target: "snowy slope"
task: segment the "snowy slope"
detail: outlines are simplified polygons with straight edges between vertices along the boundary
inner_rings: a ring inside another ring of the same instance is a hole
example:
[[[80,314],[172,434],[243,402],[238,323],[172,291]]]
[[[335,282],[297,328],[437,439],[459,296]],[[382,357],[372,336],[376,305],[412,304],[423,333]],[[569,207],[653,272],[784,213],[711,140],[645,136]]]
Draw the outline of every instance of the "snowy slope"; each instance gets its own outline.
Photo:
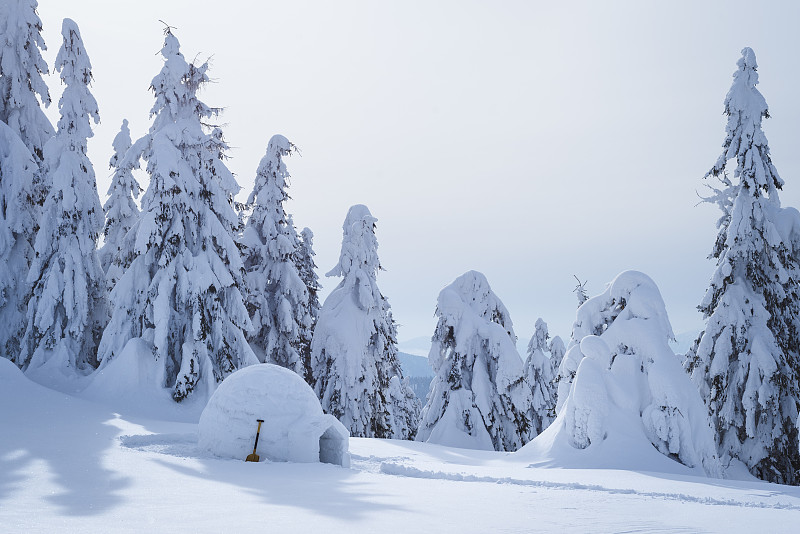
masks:
[[[517,454],[462,450],[415,442],[351,438],[352,467],[348,469],[326,464],[252,463],[214,458],[197,450],[197,424],[161,421],[136,415],[135,405],[121,404],[125,412],[49,390],[29,381],[9,362],[0,358],[0,503],[0,529],[4,532],[258,532],[614,532],[627,531],[692,532],[793,532],[800,521],[800,489],[747,480],[716,480],[693,476],[677,463],[653,463],[633,471],[591,468],[568,468],[563,459]]]

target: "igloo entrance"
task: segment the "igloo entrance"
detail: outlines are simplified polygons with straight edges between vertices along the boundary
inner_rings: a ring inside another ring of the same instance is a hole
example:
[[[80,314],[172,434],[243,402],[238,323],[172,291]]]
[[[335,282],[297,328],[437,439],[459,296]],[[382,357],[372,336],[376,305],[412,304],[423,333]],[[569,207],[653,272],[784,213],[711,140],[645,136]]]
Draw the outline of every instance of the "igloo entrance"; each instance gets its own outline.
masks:
[[[334,426],[330,426],[319,438],[319,461],[323,463],[327,463],[339,465],[344,465],[346,456],[347,448],[348,443],[336,429]]]

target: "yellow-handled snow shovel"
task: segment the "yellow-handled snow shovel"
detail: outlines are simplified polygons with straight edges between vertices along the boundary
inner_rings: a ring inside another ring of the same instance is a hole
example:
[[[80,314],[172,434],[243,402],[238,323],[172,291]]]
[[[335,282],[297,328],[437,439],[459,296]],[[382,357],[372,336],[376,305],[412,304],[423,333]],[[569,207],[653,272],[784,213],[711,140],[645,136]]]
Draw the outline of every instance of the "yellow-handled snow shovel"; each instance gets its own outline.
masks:
[[[261,424],[265,421],[257,418],[258,425],[257,432],[254,445],[253,453],[248,455],[245,460],[248,462],[259,462],[260,457],[256,453],[257,446],[260,433]]]

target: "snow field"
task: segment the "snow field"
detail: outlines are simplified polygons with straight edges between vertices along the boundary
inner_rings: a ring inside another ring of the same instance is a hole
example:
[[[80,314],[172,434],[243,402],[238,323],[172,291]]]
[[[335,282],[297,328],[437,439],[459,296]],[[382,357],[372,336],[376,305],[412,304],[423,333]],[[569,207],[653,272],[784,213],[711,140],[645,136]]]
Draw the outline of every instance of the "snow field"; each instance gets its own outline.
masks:
[[[196,424],[141,417],[131,405],[123,415],[106,406],[49,390],[29,381],[12,363],[0,359],[0,429],[18,429],[0,433],[0,526],[8,533],[185,531],[190,532],[396,532],[399,524],[408,532],[624,532],[792,532],[800,519],[800,489],[753,480],[718,480],[694,476],[684,467],[653,452],[674,467],[672,472],[581,468],[567,469],[562,458],[468,450],[407,441],[351,438],[352,467],[348,470],[334,465],[279,462],[246,463],[239,460],[222,459],[199,451]]]
[[[236,240],[242,218],[231,202],[239,187],[223,161],[228,148],[221,130],[202,123],[219,113],[196,98],[209,64],[187,64],[169,27],[165,30],[164,67],[152,81],[154,120],[150,131],[125,152],[115,169],[123,174],[146,160],[150,183],[141,201],[142,211],[117,249],[99,257],[96,244],[102,213],[85,144],[100,116],[88,86],[91,68],[75,23],[65,18],[55,68],[65,83],[57,132],[31,115],[25,119],[41,135],[23,136],[0,154],[6,176],[27,182],[18,190],[5,179],[0,202],[12,204],[0,241],[1,263],[27,275],[24,281],[1,277],[3,348],[27,376],[4,359],[0,365],[0,526],[14,531],[151,530],[388,530],[396,527],[458,531],[531,530],[778,530],[797,523],[798,490],[755,481],[747,471],[774,482],[796,483],[798,466],[797,395],[800,239],[796,212],[780,208],[777,191],[784,185],[771,162],[760,119],[768,116],[766,102],[758,91],[755,54],[746,47],[724,106],[729,119],[725,150],[709,173],[723,184],[707,200],[721,207],[720,234],[712,254],[718,265],[701,308],[709,324],[685,359],[698,393],[667,343],[674,337],[657,287],[643,273],[624,271],[598,296],[588,299],[579,284],[581,304],[568,351],[559,369],[559,400],[553,411],[543,351],[548,337],[543,323],[528,366],[522,367],[509,314],[481,274],[470,270],[440,293],[430,358],[436,373],[417,438],[428,443],[357,440],[352,470],[344,425],[356,435],[413,438],[421,408],[402,376],[396,356],[396,323],[375,279],[379,264],[374,219],[365,205],[352,206],[345,223],[339,264],[328,274],[344,278],[322,308],[314,339],[309,338],[315,315],[302,309],[316,283],[297,265],[300,239],[282,205],[286,195],[280,160],[294,148],[284,136],[273,136],[261,178],[277,178],[261,200],[277,210],[250,242],[255,258],[243,263]],[[22,108],[39,109],[34,93],[49,101],[41,78],[27,76],[29,98],[1,104],[0,121],[18,127]],[[263,310],[261,359],[290,367],[299,374],[260,366],[245,336],[253,331],[249,308]],[[256,417],[266,418],[263,465],[244,464]],[[39,71],[41,39],[13,34],[7,43],[24,43],[29,64]],[[14,60],[4,54],[3,93],[18,96],[9,69]],[[118,267],[109,311],[105,308],[108,261]],[[287,463],[283,460],[335,462],[345,468]],[[277,268],[257,270],[268,248]],[[221,380],[246,365],[249,369],[214,389]],[[33,150],[33,160],[20,156],[21,143]],[[128,183],[119,198],[139,192]],[[262,380],[264,373],[296,381]],[[120,146],[130,144],[124,122]],[[263,288],[266,298],[244,300]],[[732,183],[725,170],[737,161]],[[35,16],[27,20],[28,29],[40,27]],[[488,450],[467,453],[460,446]],[[302,384],[311,376],[315,390]]]

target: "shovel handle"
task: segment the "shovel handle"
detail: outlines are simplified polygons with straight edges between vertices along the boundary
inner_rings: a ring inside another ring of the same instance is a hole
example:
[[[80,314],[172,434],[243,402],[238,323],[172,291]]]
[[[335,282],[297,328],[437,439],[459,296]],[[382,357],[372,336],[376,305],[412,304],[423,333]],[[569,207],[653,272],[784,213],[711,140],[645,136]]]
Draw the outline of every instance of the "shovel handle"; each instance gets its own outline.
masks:
[[[261,425],[264,421],[265,420],[257,419],[258,424],[257,433],[254,446],[253,453],[254,455],[256,452],[257,446],[259,438]]]

